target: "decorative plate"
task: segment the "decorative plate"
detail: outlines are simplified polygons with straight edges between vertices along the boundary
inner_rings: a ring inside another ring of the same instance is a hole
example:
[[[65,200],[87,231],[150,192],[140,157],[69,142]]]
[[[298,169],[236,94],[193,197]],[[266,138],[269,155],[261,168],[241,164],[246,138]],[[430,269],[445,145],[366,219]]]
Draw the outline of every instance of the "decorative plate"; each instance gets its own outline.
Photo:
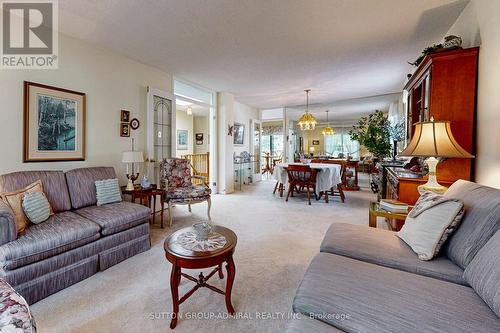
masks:
[[[209,235],[207,240],[203,241],[199,241],[196,239],[196,235],[194,231],[188,231],[178,236],[177,241],[181,246],[187,250],[198,252],[203,252],[212,251],[223,248],[226,244],[226,238],[222,235],[216,232],[211,232]]]
[[[133,118],[130,122],[130,125],[133,130],[135,130],[139,128],[140,124],[139,120],[137,118]]]

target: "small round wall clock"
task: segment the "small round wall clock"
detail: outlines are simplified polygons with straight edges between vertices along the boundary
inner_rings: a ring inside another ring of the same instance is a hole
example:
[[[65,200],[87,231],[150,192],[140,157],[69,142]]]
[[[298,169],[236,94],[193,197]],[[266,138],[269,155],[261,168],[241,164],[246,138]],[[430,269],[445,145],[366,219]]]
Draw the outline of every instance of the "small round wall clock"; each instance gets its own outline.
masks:
[[[140,123],[138,119],[137,118],[133,118],[130,122],[130,127],[134,130],[138,129],[140,125]]]

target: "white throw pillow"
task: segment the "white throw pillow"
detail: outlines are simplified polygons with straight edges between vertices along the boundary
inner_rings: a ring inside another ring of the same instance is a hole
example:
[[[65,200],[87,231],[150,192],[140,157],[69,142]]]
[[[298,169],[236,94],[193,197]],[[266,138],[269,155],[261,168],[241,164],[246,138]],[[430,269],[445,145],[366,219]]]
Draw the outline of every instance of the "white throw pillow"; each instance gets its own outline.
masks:
[[[416,217],[410,217],[415,214],[410,213],[406,219],[403,227],[396,235],[411,247],[421,260],[430,260],[438,254],[441,247],[449,236],[457,229],[463,215],[463,202],[450,200],[442,202],[420,211]],[[436,201],[435,195],[427,195],[420,198],[414,209],[418,207],[422,207],[422,201],[427,200]]]

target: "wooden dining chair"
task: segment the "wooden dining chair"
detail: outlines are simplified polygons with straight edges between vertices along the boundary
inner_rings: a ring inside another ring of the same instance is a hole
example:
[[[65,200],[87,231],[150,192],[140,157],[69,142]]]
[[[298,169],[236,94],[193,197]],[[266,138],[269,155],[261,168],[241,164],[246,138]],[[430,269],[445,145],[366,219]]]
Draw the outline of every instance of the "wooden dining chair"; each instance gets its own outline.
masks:
[[[286,201],[288,201],[289,197],[293,195],[294,190],[297,191],[297,189],[302,188],[306,189],[307,193],[308,200],[308,204],[311,205],[311,188],[316,198],[317,198],[316,189],[315,191],[316,186],[317,170],[313,169],[306,165],[289,165],[287,168],[289,187],[287,194]]]
[[[284,184],[279,181],[278,180],[274,188],[273,195],[275,194],[277,190],[279,191],[280,197],[283,197],[284,188]]]

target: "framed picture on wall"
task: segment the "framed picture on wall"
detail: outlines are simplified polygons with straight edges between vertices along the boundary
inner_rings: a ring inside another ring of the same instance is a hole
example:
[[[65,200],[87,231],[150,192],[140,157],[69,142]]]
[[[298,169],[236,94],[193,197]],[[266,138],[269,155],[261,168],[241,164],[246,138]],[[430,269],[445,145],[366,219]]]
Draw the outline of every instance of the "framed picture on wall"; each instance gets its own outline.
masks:
[[[320,143],[320,141],[318,140],[313,140],[312,143],[312,145],[319,145]]]
[[[202,133],[196,133],[195,136],[196,144],[199,145],[203,145],[204,134]]]
[[[130,120],[130,111],[125,110],[121,110],[120,119],[121,122],[127,122],[127,124]]]
[[[120,136],[123,137],[130,137],[130,125],[127,123],[121,123],[120,126]]]
[[[233,135],[234,141],[234,145],[242,145],[244,144],[245,126],[244,124],[238,123],[234,123],[233,133],[235,134]]]
[[[25,81],[24,86],[24,127],[23,162],[68,161],[78,161],[85,160],[85,140],[86,94],[66,89]]]
[[[180,150],[188,150],[188,131],[186,130],[177,130],[177,149]]]

